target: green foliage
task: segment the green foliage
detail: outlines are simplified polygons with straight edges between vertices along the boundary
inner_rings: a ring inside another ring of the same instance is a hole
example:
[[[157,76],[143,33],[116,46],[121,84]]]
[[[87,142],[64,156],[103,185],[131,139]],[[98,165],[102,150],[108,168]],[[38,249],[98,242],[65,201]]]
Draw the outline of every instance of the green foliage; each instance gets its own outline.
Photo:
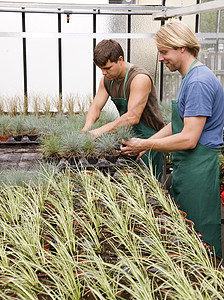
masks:
[[[79,138],[81,149],[82,154],[85,156],[91,155],[95,153],[96,149],[96,145],[95,140],[92,136],[87,133],[81,133]]]
[[[45,157],[59,156],[63,150],[62,141],[61,143],[61,138],[60,136],[56,134],[52,134],[47,137],[41,138],[41,148]]]
[[[110,112],[102,111],[100,117],[93,125],[91,129],[99,128],[100,127],[115,120],[116,118],[114,114]]]
[[[25,115],[24,126],[25,131],[29,134],[39,134],[40,122],[40,118],[39,118],[35,115],[27,115],[26,117]]]
[[[15,115],[17,116],[13,116],[10,121],[11,125],[11,127],[13,135],[18,135],[22,134],[25,130],[25,117],[22,115]]]
[[[0,185],[1,187],[10,186],[18,186],[27,187],[27,185],[36,186],[40,185],[43,187],[47,185],[48,177],[46,178],[47,173],[48,174],[53,174],[58,172],[57,168],[53,164],[49,164],[46,163],[42,164],[38,164],[28,171],[28,170],[18,168],[2,169],[1,168],[0,177]]]
[[[70,129],[72,131],[76,131],[74,132],[80,131],[84,127],[86,114],[80,114],[76,115],[70,115],[69,114],[68,119],[65,125],[65,129],[68,130]]]
[[[105,153],[110,153],[115,149],[117,149],[120,144],[119,143],[115,134],[109,133],[105,133],[96,139],[96,147],[97,151]]]
[[[10,132],[11,129],[10,124],[11,126],[10,121],[10,116],[6,115],[0,115],[0,134],[3,135],[4,135]]]
[[[53,126],[52,120],[50,116],[46,115],[48,116],[43,115],[45,116],[41,116],[39,120],[39,125],[38,129],[41,135],[46,135],[51,134]]]
[[[212,11],[210,12],[201,13],[200,16],[200,31],[205,33],[212,32],[216,32],[217,30],[217,11]],[[224,11],[221,12],[220,27],[220,32],[224,32]],[[209,1],[207,0],[201,0],[201,3],[205,3]]]
[[[82,149],[82,140],[81,136],[79,132],[75,131],[69,132],[70,131],[66,132],[65,133],[62,137],[62,151],[65,155],[66,156],[76,155],[81,153]]]
[[[122,140],[129,140],[135,136],[135,133],[133,127],[123,126],[121,127],[119,127],[115,133],[114,131],[114,135],[115,135],[118,142],[120,145],[122,142]]]
[[[212,262],[212,254],[204,245],[194,230],[186,225],[186,221],[170,197],[164,193],[155,177],[139,168],[129,177],[122,170],[118,171],[120,177],[119,182],[97,171],[90,174],[86,171],[74,172],[68,169],[64,173],[44,170],[38,174],[46,179],[44,188],[41,183],[16,186],[8,185],[2,186],[0,193],[0,226],[1,230],[0,241],[0,299],[71,299],[75,300],[86,299],[150,299],[224,299],[224,275],[222,267]]]

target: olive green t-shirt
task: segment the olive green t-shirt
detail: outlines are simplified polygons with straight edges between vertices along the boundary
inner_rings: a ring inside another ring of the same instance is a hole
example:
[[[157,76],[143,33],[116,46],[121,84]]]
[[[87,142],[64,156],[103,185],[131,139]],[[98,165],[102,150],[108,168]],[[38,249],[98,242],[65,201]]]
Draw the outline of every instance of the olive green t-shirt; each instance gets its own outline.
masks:
[[[133,79],[137,74],[146,74],[150,79],[152,84],[151,91],[149,94],[147,102],[141,117],[141,121],[142,121],[151,128],[157,131],[164,127],[164,123],[162,115],[159,106],[155,88],[153,81],[148,72],[143,68],[133,65],[130,69],[128,74],[127,79],[125,86],[125,93],[127,101],[128,101],[130,93],[130,86]],[[111,80],[107,79],[109,78],[104,77],[104,84],[105,88],[110,96],[113,98],[124,98],[123,86],[124,84],[124,79],[120,80],[116,79],[114,80],[110,91]]]

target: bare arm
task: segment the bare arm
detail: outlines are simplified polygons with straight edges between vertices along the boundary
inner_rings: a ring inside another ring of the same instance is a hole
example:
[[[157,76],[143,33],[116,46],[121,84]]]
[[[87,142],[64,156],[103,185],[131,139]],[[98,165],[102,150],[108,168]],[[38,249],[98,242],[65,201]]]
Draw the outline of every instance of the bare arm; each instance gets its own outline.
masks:
[[[97,137],[106,132],[112,131],[119,127],[124,126],[132,126],[138,124],[140,120],[143,111],[147,102],[148,96],[151,90],[151,82],[150,78],[146,75],[142,74],[138,74],[132,81],[130,88],[130,96],[129,96],[127,112],[115,120],[109,123],[104,125],[101,127],[90,131],[90,133]]]
[[[85,124],[82,130],[83,132],[87,132],[99,117],[102,110],[107,101],[109,96],[104,86],[104,77],[102,77],[100,81],[99,87],[96,95],[94,98],[93,102],[86,116],[86,119]]]
[[[162,138],[169,136],[173,135],[172,134],[172,124],[170,123],[168,124],[152,136],[149,138],[153,139],[157,139]]]
[[[130,155],[134,154],[139,153],[146,150],[150,150],[162,152],[172,152],[190,149],[194,149],[195,148],[200,137],[206,121],[206,117],[201,116],[199,117],[184,117],[184,126],[183,130],[179,133],[173,135],[163,136],[165,130],[168,129],[168,125],[160,131],[148,139],[138,139],[134,138],[129,141],[124,141],[124,145],[126,145],[126,147],[121,146],[121,150],[126,154],[130,154]]]

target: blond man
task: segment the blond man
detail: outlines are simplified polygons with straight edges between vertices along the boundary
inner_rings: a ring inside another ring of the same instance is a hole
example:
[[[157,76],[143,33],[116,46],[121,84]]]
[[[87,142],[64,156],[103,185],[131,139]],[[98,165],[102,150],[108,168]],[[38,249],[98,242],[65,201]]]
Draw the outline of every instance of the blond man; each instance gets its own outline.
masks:
[[[187,217],[195,223],[195,229],[202,233],[204,241],[214,246],[214,250],[217,256],[222,256],[221,245],[221,212],[219,186],[219,158],[218,154],[223,143],[224,99],[224,92],[220,83],[212,71],[200,62],[197,58],[200,47],[198,40],[196,36],[189,26],[180,21],[173,21],[161,27],[155,35],[155,40],[159,53],[159,61],[164,63],[168,67],[171,72],[177,71],[182,75],[182,80],[176,100],[172,101],[172,122],[147,140],[137,139],[135,138],[126,142],[124,141],[125,146],[121,146],[121,150],[126,154],[140,153],[139,157],[147,150],[161,151],[166,152],[173,152],[173,176],[171,189],[171,193],[174,197],[175,201],[180,205],[180,209],[187,213]]]

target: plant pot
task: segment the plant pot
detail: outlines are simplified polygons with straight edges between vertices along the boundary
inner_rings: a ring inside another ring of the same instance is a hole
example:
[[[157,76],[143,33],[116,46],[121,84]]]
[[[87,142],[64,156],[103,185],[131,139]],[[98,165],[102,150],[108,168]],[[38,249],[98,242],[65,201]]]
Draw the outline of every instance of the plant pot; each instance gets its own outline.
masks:
[[[184,219],[186,219],[187,215],[187,213],[183,211],[179,210],[179,212],[183,218]]]
[[[17,142],[21,142],[21,141],[23,137],[22,135],[16,135],[15,137],[14,135],[14,140]]]
[[[111,162],[109,163],[115,164],[119,157],[119,155],[112,155],[114,154],[111,155],[107,154],[109,155],[105,155],[105,157],[106,161]]]
[[[0,141],[3,142],[7,142],[10,136],[11,135],[0,135]]]
[[[185,223],[190,232],[194,229],[194,222],[186,218],[184,219],[185,221]]]
[[[123,158],[125,160],[129,163],[134,163],[137,159],[138,155],[139,154],[135,155],[130,156],[132,155],[126,155],[121,153],[122,160]]]
[[[28,136],[24,135],[26,136],[23,136],[21,142],[25,143],[29,143],[30,142],[30,138],[29,140]]]
[[[38,134],[31,134],[29,135],[28,136],[29,140],[33,142],[33,141],[37,141],[37,140],[39,136]]]
[[[86,158],[88,159],[87,160],[90,165],[94,165],[97,164],[98,160],[98,157],[94,156],[90,156]]]
[[[68,158],[67,160],[69,164],[73,166],[77,166],[81,157],[82,156],[80,156],[76,155],[78,156],[73,156]]]

